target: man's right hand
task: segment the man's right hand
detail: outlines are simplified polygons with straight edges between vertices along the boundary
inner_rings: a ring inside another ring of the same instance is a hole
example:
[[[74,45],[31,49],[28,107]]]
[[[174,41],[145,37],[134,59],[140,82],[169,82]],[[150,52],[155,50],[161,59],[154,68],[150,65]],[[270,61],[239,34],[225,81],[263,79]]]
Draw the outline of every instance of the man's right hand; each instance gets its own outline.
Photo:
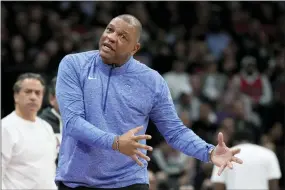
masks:
[[[136,136],[134,135],[144,128],[141,126],[130,130],[126,133],[119,137],[119,150],[121,153],[131,157],[134,161],[136,161],[138,165],[143,166],[143,164],[138,158],[138,156],[148,161],[150,161],[150,158],[142,153],[137,149],[143,149],[151,151],[153,150],[153,148],[149,146],[142,144],[141,144],[137,141],[147,139],[145,140],[151,139],[151,136],[149,135],[140,135]],[[113,149],[116,149],[116,139],[113,144]]]

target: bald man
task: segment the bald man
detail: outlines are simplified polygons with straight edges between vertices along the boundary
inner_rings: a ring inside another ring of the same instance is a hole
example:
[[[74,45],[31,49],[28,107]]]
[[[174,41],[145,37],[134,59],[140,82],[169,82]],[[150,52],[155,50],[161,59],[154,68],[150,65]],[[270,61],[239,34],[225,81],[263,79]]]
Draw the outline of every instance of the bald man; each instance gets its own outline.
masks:
[[[160,74],[133,58],[134,54],[140,49],[140,37],[142,29],[141,23],[133,15],[120,15],[109,22],[99,41],[99,50],[78,53],[66,55],[60,62],[56,87],[56,94],[63,123],[63,133],[56,180],[60,190],[82,189],[99,190],[105,189],[128,190],[149,190],[149,181],[147,167],[149,159],[146,151],[152,151],[152,147],[147,146],[145,141],[152,137],[146,134],[149,118],[153,121],[167,142],[174,148],[198,159],[205,162],[211,162],[220,167],[219,174],[227,167],[232,167],[232,161],[242,163],[235,155],[240,149],[231,150],[223,143],[223,135],[219,133],[219,143],[216,147],[207,143],[200,138],[190,129],[183,125],[175,110],[168,86]]]

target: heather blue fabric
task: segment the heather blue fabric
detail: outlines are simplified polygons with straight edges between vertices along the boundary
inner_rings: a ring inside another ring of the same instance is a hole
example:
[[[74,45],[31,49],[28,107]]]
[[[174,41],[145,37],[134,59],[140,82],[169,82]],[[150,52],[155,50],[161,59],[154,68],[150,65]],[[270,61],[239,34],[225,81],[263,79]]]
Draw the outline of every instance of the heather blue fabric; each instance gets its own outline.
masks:
[[[193,156],[202,161],[207,162],[209,149],[214,145],[208,144],[201,139],[191,130],[185,127],[178,117],[166,83],[159,73],[139,62],[132,57],[122,67],[114,67],[103,63],[98,51],[90,51],[80,53],[66,55],[60,62],[56,87],[56,94],[63,122],[63,137],[59,155],[59,164],[56,177],[56,182],[61,181],[66,185],[70,187],[84,186],[102,188],[117,188],[139,183],[149,183],[147,169],[147,162],[143,160],[144,167],[140,167],[131,158],[116,151],[112,150],[112,144],[116,135],[121,135],[133,128],[143,125],[144,129],[136,135],[145,133],[150,118],[155,123],[158,129],[170,145],[188,155]],[[146,143],[144,140],[140,143]]]

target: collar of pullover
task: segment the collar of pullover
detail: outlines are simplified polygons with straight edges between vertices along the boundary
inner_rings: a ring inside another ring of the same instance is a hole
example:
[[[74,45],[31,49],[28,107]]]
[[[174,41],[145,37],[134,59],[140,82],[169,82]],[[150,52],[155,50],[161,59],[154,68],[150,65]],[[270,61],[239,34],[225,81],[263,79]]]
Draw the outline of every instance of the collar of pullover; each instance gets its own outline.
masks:
[[[127,72],[129,66],[133,63],[134,59],[132,55],[129,60],[121,66],[114,66],[107,64],[104,63],[100,55],[98,57],[98,65],[101,70],[107,74],[109,73],[113,66],[112,74],[122,74]]]

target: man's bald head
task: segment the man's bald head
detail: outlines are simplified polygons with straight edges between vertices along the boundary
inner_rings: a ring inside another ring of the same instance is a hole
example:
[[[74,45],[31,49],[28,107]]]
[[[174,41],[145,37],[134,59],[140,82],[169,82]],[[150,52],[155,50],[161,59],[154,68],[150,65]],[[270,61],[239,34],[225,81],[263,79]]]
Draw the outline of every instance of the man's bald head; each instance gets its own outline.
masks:
[[[129,14],[124,14],[120,15],[114,18],[118,18],[125,21],[127,23],[135,27],[137,31],[137,42],[139,42],[142,31],[142,25],[140,21],[134,16]]]

